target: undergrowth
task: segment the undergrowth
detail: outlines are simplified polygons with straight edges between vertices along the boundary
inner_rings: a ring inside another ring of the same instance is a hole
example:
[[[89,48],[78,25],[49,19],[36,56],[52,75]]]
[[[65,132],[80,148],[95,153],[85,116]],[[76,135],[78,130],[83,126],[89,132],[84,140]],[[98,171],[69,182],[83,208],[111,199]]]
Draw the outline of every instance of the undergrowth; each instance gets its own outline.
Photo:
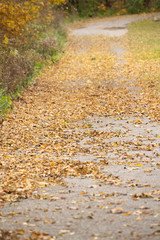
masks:
[[[45,66],[51,63],[58,61],[60,57],[63,50],[63,46],[66,40],[67,35],[66,30],[64,26],[64,16],[62,13],[55,15],[53,22],[49,24],[49,25],[39,19],[27,25],[30,31],[24,32],[23,36],[19,37],[18,41],[14,42],[11,38],[9,45],[2,44],[0,48],[0,117],[1,119],[8,110],[11,103],[16,97],[20,95],[25,87],[31,84],[33,80],[41,71]]]
[[[76,0],[69,0],[65,2],[66,4],[66,9],[69,13],[70,15],[74,15],[75,17],[76,13],[79,17],[84,18],[89,17],[87,18],[94,17],[102,17],[114,15],[115,15],[137,14],[146,12],[146,13],[158,11],[160,9],[160,5],[159,0],[153,0],[155,1],[149,0],[128,0],[124,1],[116,0]]]

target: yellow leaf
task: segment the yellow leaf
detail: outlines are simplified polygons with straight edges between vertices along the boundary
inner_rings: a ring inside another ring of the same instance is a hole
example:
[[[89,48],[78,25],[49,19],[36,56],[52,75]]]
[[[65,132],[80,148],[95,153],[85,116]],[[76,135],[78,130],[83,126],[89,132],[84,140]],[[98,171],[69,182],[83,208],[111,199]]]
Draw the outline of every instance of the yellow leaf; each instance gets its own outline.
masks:
[[[136,119],[136,122],[141,123],[143,122],[139,119]]]
[[[82,195],[87,194],[85,193],[87,192],[83,191],[79,194]]]
[[[127,212],[129,213],[124,213],[123,216],[129,216],[133,213],[131,212]]]
[[[154,170],[152,169],[144,169],[144,172],[152,172]]]
[[[137,167],[143,166],[143,164],[136,164]]]
[[[53,161],[50,165],[51,167],[55,166],[55,163]]]
[[[141,221],[142,220],[141,217],[137,217],[136,221]]]
[[[117,142],[113,143],[113,147],[119,147],[117,143],[115,143]]]
[[[4,37],[3,43],[7,45],[9,41],[6,35]]]
[[[24,234],[24,230],[20,230],[19,229],[18,234],[23,235]]]

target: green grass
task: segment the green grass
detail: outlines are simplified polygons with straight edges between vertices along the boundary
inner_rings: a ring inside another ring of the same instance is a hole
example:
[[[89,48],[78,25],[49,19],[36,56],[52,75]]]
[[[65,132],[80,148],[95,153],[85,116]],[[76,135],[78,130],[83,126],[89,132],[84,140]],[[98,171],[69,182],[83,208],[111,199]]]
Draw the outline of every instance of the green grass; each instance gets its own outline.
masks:
[[[0,119],[7,113],[10,107],[11,99],[9,95],[5,94],[5,90],[1,89],[0,90]]]
[[[160,34],[159,36],[160,30],[160,21],[156,22],[150,19],[151,20],[146,20],[134,22],[130,24],[129,29],[129,34],[128,32],[129,39],[129,43],[132,51],[134,55],[141,59],[156,59],[160,58]]]
[[[140,74],[140,78],[144,81],[144,87],[148,82],[148,85],[155,87],[153,88],[157,91],[158,95],[160,91],[160,70],[159,72],[160,66],[160,21],[154,22],[154,21],[150,19],[151,20],[145,20],[132,23],[129,27],[128,37],[129,39],[129,51],[131,51],[132,55],[131,57],[135,63],[140,63],[141,69],[137,68]]]

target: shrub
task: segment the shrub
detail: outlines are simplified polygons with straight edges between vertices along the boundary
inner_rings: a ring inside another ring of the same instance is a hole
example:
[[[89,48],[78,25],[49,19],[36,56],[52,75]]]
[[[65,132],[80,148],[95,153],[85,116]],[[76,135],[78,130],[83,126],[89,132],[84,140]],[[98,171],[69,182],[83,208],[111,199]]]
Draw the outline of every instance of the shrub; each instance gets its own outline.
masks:
[[[23,82],[29,75],[33,66],[33,62],[32,61],[27,55],[23,55],[19,54],[18,50],[14,49],[10,49],[7,53],[6,55],[6,52],[1,53],[1,56],[0,65],[4,67],[1,70],[1,77],[0,75],[1,86],[6,89],[9,92],[15,91],[17,86],[19,85],[23,85]]]
[[[24,0],[26,1],[18,0],[2,0],[0,4],[0,83],[6,88],[10,91],[15,90],[17,85],[21,85],[25,80],[32,72],[34,64],[38,61],[43,61],[51,56],[57,52],[57,38],[53,35],[56,33],[52,31],[52,36],[46,32],[51,24],[54,30],[53,21],[55,12],[52,6],[54,6],[60,3],[64,2],[64,0]]]
[[[65,3],[67,3],[67,7],[69,10],[69,12],[78,12],[80,16],[85,17],[91,17],[97,15],[98,12],[102,12],[103,13],[106,8],[106,1],[102,0],[69,0]]]
[[[126,0],[126,8],[128,12],[129,13],[133,13],[131,14],[141,12],[144,10],[144,0]]]
[[[40,71],[49,58],[53,62],[53,56],[57,57],[57,53],[61,47],[62,40],[59,41],[60,37],[64,40],[65,37],[64,30],[60,30],[60,23],[53,19],[56,12],[53,6],[65,0],[24,0],[26,1],[18,0],[2,0],[0,4],[0,93],[3,88],[3,96],[0,94],[0,114],[8,108],[8,102],[6,106],[3,101],[9,92],[13,97],[13,93],[27,85],[27,82]],[[58,21],[61,21],[60,16]],[[57,31],[59,32],[57,36]]]
[[[45,58],[46,59],[51,57],[56,54],[58,46],[57,45],[57,40],[56,38],[51,36],[47,36],[46,38],[42,39],[38,42],[37,43],[37,52],[41,54],[43,58]]]

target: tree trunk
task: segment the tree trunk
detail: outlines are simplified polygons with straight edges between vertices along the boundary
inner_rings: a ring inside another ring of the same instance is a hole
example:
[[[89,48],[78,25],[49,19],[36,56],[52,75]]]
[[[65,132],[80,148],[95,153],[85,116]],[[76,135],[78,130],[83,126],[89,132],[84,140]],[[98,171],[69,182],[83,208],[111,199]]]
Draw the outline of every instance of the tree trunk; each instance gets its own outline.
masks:
[[[109,9],[112,5],[110,0],[105,0],[105,3],[106,7],[109,7]]]

